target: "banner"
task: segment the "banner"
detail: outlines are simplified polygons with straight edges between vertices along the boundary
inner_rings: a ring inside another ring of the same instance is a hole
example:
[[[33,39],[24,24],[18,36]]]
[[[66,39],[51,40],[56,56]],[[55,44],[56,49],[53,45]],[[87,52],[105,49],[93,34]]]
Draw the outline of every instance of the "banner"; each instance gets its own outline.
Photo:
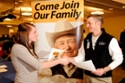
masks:
[[[84,7],[83,3],[84,4],[83,0],[65,0],[61,1],[35,1],[31,2],[32,10],[33,10],[32,14],[33,18],[33,21],[36,26],[38,35],[38,42],[36,42],[36,48],[35,46],[37,54],[39,54],[41,50],[42,51],[50,51],[51,49],[51,48],[48,44],[46,39],[45,32],[50,32],[54,31],[55,23],[60,20],[65,19],[71,23],[74,27],[79,27],[82,23],[83,25]]]
[[[50,1],[35,1],[31,2],[32,10],[33,11],[32,14],[34,24],[36,27],[38,35],[38,40],[35,44],[35,50],[39,57],[44,58],[43,62],[46,59],[50,58],[49,55],[50,53],[58,55],[60,53],[58,53],[59,51],[55,53],[51,53],[54,51],[52,49],[54,48],[66,51],[63,53],[67,52],[67,56],[74,57],[80,54],[82,54],[83,50],[82,49],[83,33],[83,29],[84,9],[84,0],[52,0]],[[70,77],[71,77],[72,74],[66,74]],[[70,56],[70,55],[72,52],[73,54]],[[58,83],[58,81],[54,82],[57,83]],[[43,81],[46,83],[48,82]],[[71,72],[72,73],[75,71]],[[70,51],[71,53],[69,53]],[[62,54],[61,52],[60,54]],[[51,58],[50,60],[52,60]],[[74,50],[76,51],[73,51]]]
[[[38,1],[32,2],[32,8],[34,21],[35,23],[42,22],[55,22],[61,19],[66,19],[70,21],[74,21],[82,19],[84,14],[83,13],[83,1],[81,0],[64,0],[62,1]]]

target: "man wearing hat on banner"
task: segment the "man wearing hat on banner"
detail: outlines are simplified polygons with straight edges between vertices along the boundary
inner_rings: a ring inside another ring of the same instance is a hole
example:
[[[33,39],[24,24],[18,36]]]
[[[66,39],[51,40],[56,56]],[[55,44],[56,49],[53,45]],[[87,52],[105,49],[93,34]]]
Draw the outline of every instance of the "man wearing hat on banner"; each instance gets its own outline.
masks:
[[[82,27],[79,27],[75,28],[66,20],[61,20],[57,22],[56,21],[55,29],[53,33],[47,32],[46,33],[46,37],[49,44],[52,48],[61,49],[59,50],[64,50],[66,51],[62,54],[62,58],[64,56],[73,57],[72,60],[73,61],[77,62],[79,61],[83,61],[83,55],[78,51],[81,46],[82,40],[81,38],[82,34]],[[60,64],[53,67],[47,70],[46,68],[46,70],[42,70],[40,74],[39,75],[39,83],[67,83],[65,82],[72,83],[83,83],[83,69],[78,68],[71,63],[67,64],[69,65],[65,65],[65,66]],[[71,60],[68,61],[71,62]]]

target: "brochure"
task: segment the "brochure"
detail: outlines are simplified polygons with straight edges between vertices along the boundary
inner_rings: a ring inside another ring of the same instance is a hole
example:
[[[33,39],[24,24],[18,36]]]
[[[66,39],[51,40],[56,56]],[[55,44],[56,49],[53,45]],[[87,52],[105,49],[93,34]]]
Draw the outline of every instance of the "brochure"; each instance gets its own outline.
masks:
[[[79,62],[73,62],[74,65],[80,68],[91,71],[95,71],[96,69],[94,65],[93,64],[92,60],[87,60],[89,61]]]

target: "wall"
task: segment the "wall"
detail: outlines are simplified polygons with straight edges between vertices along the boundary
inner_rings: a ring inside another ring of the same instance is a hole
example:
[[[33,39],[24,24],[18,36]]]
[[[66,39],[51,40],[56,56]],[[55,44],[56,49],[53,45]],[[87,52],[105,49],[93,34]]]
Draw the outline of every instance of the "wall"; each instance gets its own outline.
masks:
[[[0,36],[3,34],[9,34],[9,28],[2,26],[0,26]]]
[[[105,18],[104,19],[104,23],[103,27],[105,28],[107,32],[111,34],[115,37],[116,37],[117,40],[119,40],[121,31],[123,31],[123,27],[125,27],[125,16],[121,16],[117,17]]]
[[[9,28],[9,35],[11,36],[17,32],[18,28],[16,26],[12,26],[14,27]]]
[[[125,16],[120,16],[116,17],[104,18],[104,23],[102,27],[104,27],[106,31],[107,32],[114,36],[117,40],[119,40],[121,31],[123,31],[123,27],[125,27]],[[86,27],[86,22],[84,22],[85,24],[84,23],[84,28],[86,32],[84,33],[88,34],[88,31]]]

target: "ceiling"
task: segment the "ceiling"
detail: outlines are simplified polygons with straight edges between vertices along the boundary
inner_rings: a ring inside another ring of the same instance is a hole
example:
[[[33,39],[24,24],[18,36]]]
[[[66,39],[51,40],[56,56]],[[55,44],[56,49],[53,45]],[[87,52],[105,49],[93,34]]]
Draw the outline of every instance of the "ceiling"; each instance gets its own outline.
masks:
[[[125,0],[84,0],[84,17],[85,19],[87,15],[88,16],[92,11],[102,11],[104,12],[103,17],[107,18],[106,17],[120,16],[125,15]],[[6,25],[8,24],[13,25],[17,25],[21,22],[26,21],[32,22],[32,16],[22,16],[20,12],[24,12],[28,10],[29,9],[25,10],[21,10],[19,9],[23,7],[27,7],[31,8],[30,3],[31,5],[31,1],[39,1],[37,0],[0,0],[0,16],[4,14],[2,13],[10,12],[11,9],[12,11],[12,12],[17,18],[11,21],[6,21],[0,22],[0,25]],[[29,10],[28,13],[29,11],[29,13],[33,11]]]
[[[103,17],[106,17],[104,18],[109,17],[118,16],[125,15],[125,0],[85,0],[85,7],[84,11],[85,9],[84,15],[85,17],[91,13],[93,11],[103,11],[104,13]],[[99,9],[92,9],[94,8],[101,8]]]

